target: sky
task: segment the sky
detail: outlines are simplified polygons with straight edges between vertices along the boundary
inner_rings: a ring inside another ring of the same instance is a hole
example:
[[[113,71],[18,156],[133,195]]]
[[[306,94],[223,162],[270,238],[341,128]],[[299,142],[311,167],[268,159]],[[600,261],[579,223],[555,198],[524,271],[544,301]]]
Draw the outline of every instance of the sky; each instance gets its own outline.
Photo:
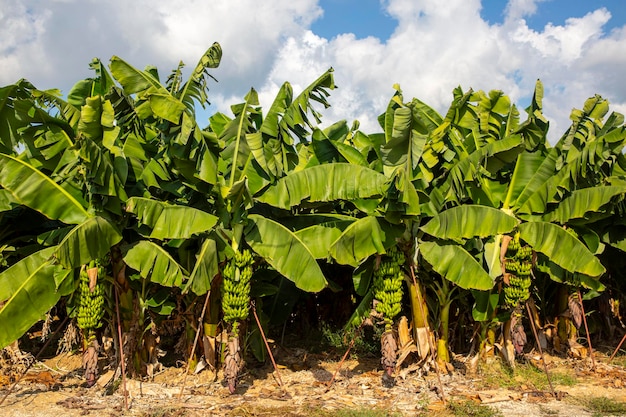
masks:
[[[537,78],[544,84],[544,113],[550,121],[550,141],[555,142],[568,127],[570,110],[582,107],[586,98],[598,93],[611,102],[611,110],[626,114],[626,2],[622,0],[393,0],[107,0],[0,0],[0,87],[25,77],[39,89],[60,88],[65,95],[76,81],[93,76],[88,66],[94,56],[106,63],[116,54],[137,68],[156,65],[163,81],[181,60],[191,69],[213,41],[222,44],[223,58],[220,67],[210,72],[219,82],[210,84],[210,108],[198,114],[198,124],[207,126],[208,116],[219,110],[230,115],[230,106],[241,102],[251,87],[258,91],[263,108],[268,109],[281,84],[288,80],[297,94],[332,66],[338,88],[330,94],[331,108],[324,111],[324,125],[340,120],[359,121],[365,134],[381,131],[376,119],[383,112],[398,82],[407,101],[416,96],[444,115],[451,102],[453,88],[504,91],[522,111],[529,103]]]

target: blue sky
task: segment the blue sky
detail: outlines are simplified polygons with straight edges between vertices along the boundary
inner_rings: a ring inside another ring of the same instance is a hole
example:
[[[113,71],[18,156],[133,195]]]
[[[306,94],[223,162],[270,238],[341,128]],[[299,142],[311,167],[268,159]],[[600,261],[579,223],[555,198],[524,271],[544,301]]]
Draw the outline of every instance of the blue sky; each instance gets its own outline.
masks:
[[[331,38],[340,33],[347,32],[353,33],[360,38],[372,36],[385,40],[393,33],[397,22],[386,12],[383,4],[378,0],[322,0],[318,2],[324,11],[323,15],[312,24],[311,30],[322,37]],[[525,18],[529,26],[536,30],[540,30],[548,24],[563,25],[569,17],[580,17],[594,10],[604,7],[611,12],[612,18],[603,28],[608,31],[623,26],[626,22],[626,2],[622,0],[547,0],[537,4],[537,9],[535,13]],[[503,24],[507,2],[502,0],[482,0],[481,16],[487,21],[493,24]]]
[[[626,4],[624,0],[355,0],[208,0],[191,2],[187,0],[111,0],[97,4],[81,0],[0,0],[0,87],[26,77],[40,89],[59,88],[66,94],[75,82],[93,75],[88,66],[94,56],[106,63],[116,54],[135,66],[157,65],[164,79],[181,59],[190,69],[214,41],[220,42],[225,52],[220,67],[211,73],[220,82],[211,86],[211,107],[200,114],[199,124],[208,124],[208,116],[217,110],[230,114],[230,105],[240,102],[252,86],[259,92],[262,106],[268,107],[283,82],[290,81],[296,94],[332,66],[338,87],[330,97],[331,108],[324,111],[324,123],[359,120],[366,134],[381,130],[375,118],[383,112],[397,82],[401,86],[406,102],[416,96],[444,114],[450,104],[454,87],[504,91],[522,109],[532,94],[537,78],[545,84],[544,111],[551,123],[550,136],[554,141],[568,128],[570,112],[596,93],[610,100],[611,109],[626,114],[626,83],[623,76],[626,65]]]

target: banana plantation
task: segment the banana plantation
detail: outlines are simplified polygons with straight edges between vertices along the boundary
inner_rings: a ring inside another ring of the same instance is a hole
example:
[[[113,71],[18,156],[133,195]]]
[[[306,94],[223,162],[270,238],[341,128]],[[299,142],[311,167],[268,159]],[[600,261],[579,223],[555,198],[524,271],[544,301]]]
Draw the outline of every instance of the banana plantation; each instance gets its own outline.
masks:
[[[397,84],[379,118],[379,132],[362,132],[357,121],[321,124],[322,109],[330,106],[334,80],[331,68],[299,93],[285,81],[268,109],[263,109],[253,88],[226,113],[214,112],[207,126],[198,125],[196,110],[209,104],[214,72],[223,52],[216,42],[205,53],[187,77],[182,64],[164,77],[153,66],[140,70],[115,55],[108,64],[92,60],[93,77],[78,81],[66,95],[57,90],[40,90],[24,79],[0,89],[0,349],[20,349],[28,332],[40,331],[82,354],[85,384],[92,387],[106,362],[117,369],[116,378],[150,376],[166,351],[189,373],[201,362],[222,371],[224,383],[232,394],[245,367],[273,360],[267,340],[287,344],[280,335],[294,334],[304,341],[328,326],[345,338],[346,347],[370,327],[383,376],[381,384],[392,383],[399,369],[409,363],[446,373],[454,355],[466,355],[476,367],[488,356],[497,354],[512,368],[527,351],[547,351],[566,356],[592,357],[596,342],[616,344],[625,333],[623,323],[626,171],[624,115],[609,110],[609,102],[597,95],[572,106],[571,125],[554,144],[547,140],[549,123],[542,113],[543,87],[538,80],[530,105],[521,112],[502,91],[453,90],[449,108],[444,115],[418,99],[406,99]]]

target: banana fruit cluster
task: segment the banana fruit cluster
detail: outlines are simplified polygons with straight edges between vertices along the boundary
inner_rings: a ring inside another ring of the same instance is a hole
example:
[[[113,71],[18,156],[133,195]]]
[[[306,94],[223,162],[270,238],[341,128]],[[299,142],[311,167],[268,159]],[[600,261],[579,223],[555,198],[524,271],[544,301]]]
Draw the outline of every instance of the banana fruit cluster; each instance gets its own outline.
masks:
[[[505,270],[508,275],[509,284],[504,287],[505,303],[509,306],[514,307],[521,303],[525,302],[530,296],[531,277],[533,252],[531,246],[522,246],[520,240],[519,233],[516,233],[510,241],[506,251],[505,260]]]
[[[391,328],[394,317],[400,313],[403,294],[403,289],[402,284],[404,276],[401,266],[405,263],[405,258],[403,253],[394,246],[388,250],[387,255],[384,255],[378,268],[374,271],[373,292],[375,299],[379,301],[376,305],[376,310],[383,315],[387,327]]]
[[[96,263],[95,261],[91,261],[88,266],[81,267],[79,283],[79,301],[77,321],[78,327],[87,331],[102,327],[101,321],[104,315],[104,291],[103,278],[105,274],[104,268]],[[92,290],[90,287],[88,269],[97,268],[97,275],[96,284]]]
[[[240,252],[236,252],[235,257],[226,264],[222,272],[223,279],[221,288],[222,300],[222,307],[224,314],[224,320],[229,323],[235,324],[239,321],[243,321],[247,318],[249,313],[250,293],[250,281],[252,276],[253,270],[252,266],[253,262],[253,257],[251,253],[247,248]]]

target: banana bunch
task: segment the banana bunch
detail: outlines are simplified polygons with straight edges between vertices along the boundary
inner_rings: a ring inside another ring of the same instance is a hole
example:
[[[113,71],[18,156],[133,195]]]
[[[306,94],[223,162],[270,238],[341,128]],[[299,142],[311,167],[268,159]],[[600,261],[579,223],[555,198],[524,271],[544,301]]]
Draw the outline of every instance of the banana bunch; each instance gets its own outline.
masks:
[[[235,257],[226,264],[222,272],[223,278],[221,290],[222,296],[222,307],[224,314],[224,320],[229,323],[234,324],[234,331],[235,331],[237,322],[247,319],[249,311],[248,309],[250,301],[250,282],[253,271],[252,265],[254,260],[251,253],[248,249],[244,249],[243,252],[236,252]]]
[[[105,271],[103,267],[92,260],[88,266],[81,267],[79,282],[79,301],[77,321],[78,327],[87,331],[101,327],[101,320],[104,315],[104,291],[103,278],[105,275]],[[90,289],[90,282],[88,269],[92,270],[97,267],[97,275],[96,284],[93,289]]]
[[[505,270],[509,278],[509,284],[504,287],[505,303],[509,306],[514,307],[521,303],[525,302],[530,296],[531,277],[533,249],[528,245],[522,246],[520,239],[519,233],[516,233],[510,241],[505,254]]]
[[[373,292],[374,296],[379,302],[376,306],[376,310],[383,315],[386,324],[386,328],[390,329],[393,322],[393,318],[399,314],[401,310],[401,303],[403,295],[403,289],[402,284],[404,276],[401,267],[405,261],[404,254],[394,246],[388,250],[387,255],[383,256],[379,268],[374,271]]]

